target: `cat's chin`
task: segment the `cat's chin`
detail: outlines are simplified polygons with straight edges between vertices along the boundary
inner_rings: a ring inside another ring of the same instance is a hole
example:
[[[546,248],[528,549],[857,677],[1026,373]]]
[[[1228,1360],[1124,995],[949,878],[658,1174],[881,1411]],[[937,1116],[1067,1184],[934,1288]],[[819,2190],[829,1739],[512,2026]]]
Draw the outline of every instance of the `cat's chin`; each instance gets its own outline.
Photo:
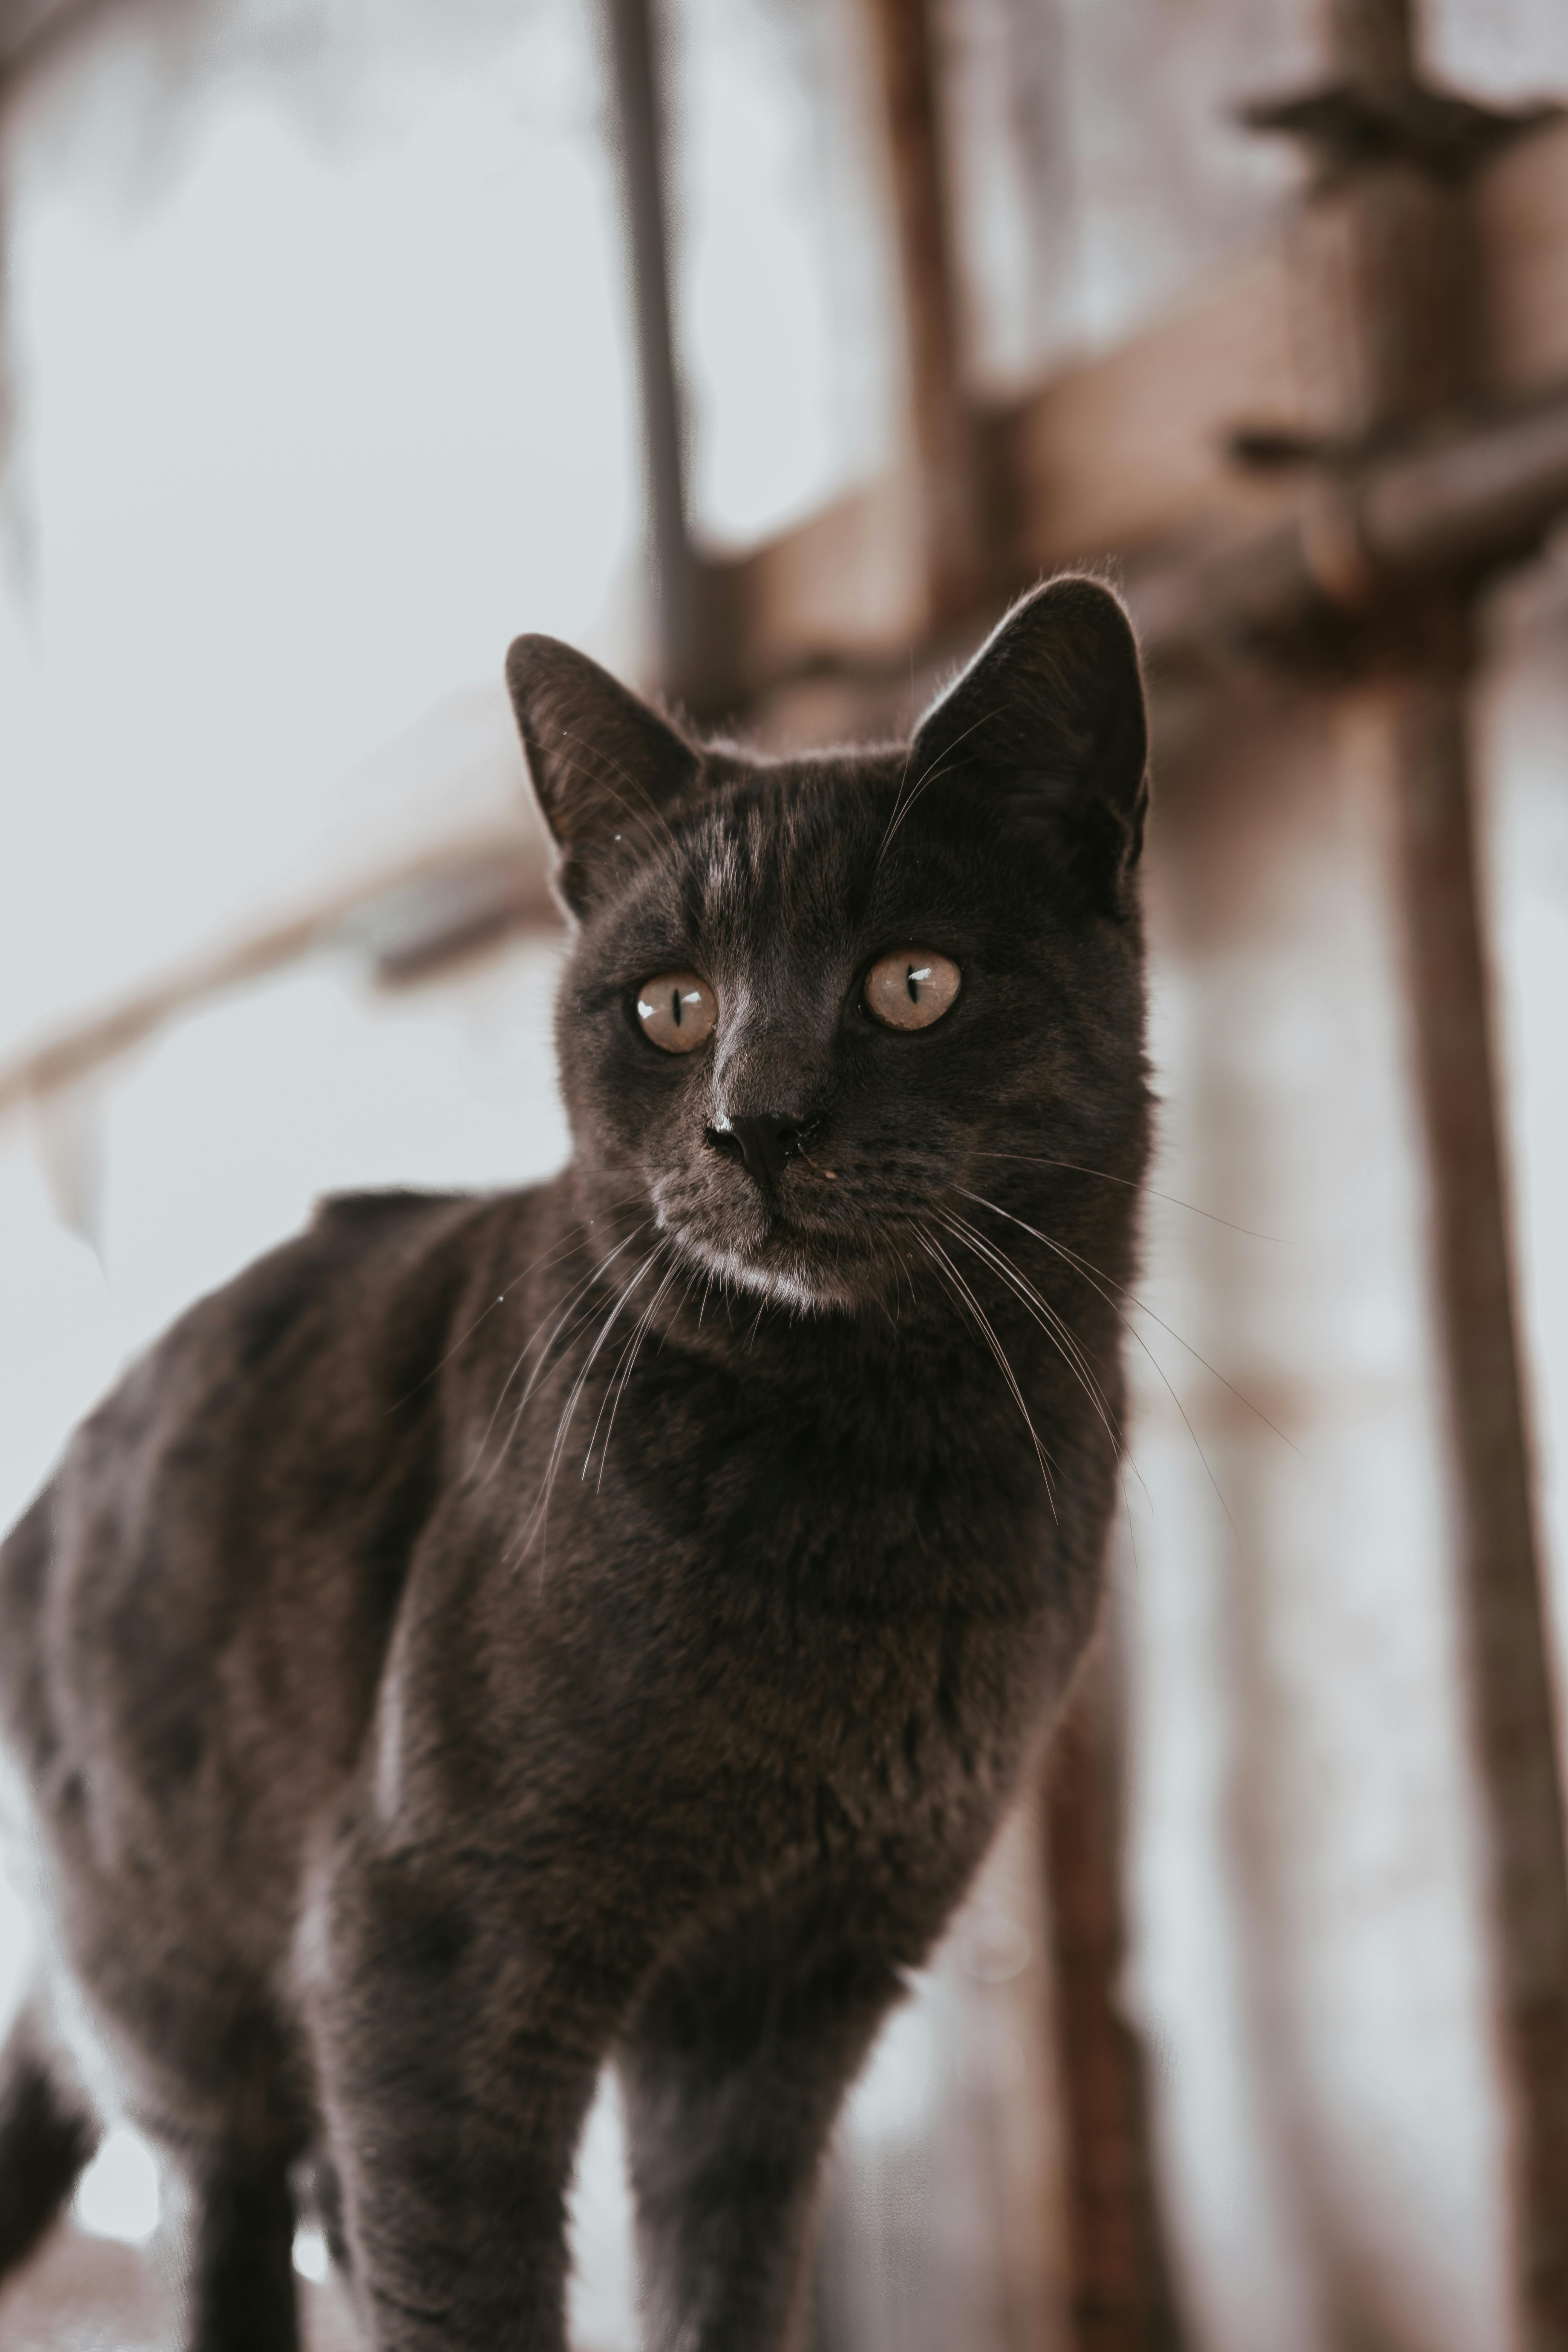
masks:
[[[809,1315],[854,1314],[864,1302],[838,1270],[823,1264],[809,1248],[774,1236],[758,1248],[719,1245],[687,1228],[678,1229],[674,1236],[680,1250],[706,1275],[740,1292]]]

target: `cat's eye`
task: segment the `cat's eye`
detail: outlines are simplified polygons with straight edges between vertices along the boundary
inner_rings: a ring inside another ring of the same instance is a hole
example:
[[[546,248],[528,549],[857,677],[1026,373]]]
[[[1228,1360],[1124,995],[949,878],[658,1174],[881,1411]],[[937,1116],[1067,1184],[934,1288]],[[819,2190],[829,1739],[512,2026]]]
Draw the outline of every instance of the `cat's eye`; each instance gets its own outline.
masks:
[[[940,952],[911,947],[880,956],[867,974],[863,992],[866,1008],[880,1024],[901,1031],[930,1027],[948,1011],[959,992],[962,976],[956,964]]]
[[[689,971],[662,973],[641,985],[635,1003],[638,1020],[650,1041],[667,1052],[681,1054],[694,1051],[707,1041],[715,1027],[718,1008],[712,992],[704,982]]]

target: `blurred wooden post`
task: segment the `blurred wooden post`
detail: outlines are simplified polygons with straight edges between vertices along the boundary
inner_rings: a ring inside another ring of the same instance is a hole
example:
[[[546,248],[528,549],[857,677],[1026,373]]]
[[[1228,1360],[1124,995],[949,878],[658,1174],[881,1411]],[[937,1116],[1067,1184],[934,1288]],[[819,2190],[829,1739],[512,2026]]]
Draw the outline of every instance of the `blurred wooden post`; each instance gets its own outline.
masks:
[[[670,697],[700,707],[709,699],[715,650],[705,641],[702,574],[691,544],[688,516],[682,410],[672,325],[663,111],[657,26],[651,0],[605,0],[633,303],[660,684]]]
[[[963,382],[962,316],[941,115],[940,70],[929,0],[865,0],[879,89],[891,187],[903,323],[909,413],[925,565],[928,626],[934,627],[972,609],[982,585],[973,437]]]
[[[1506,1201],[1500,1150],[1468,746],[1468,615],[1450,602],[1426,617],[1425,661],[1391,683],[1405,922],[1422,1105],[1427,1139],[1434,1247],[1462,1517],[1460,1559],[1468,1667],[1488,1830],[1500,2037],[1511,2126],[1510,2196],[1516,2285],[1528,2352],[1568,2352],[1568,1885],[1549,1646],[1532,1507],[1526,1411],[1512,1298]]]
[[[1067,2157],[1067,2217],[1074,2352],[1173,2352],[1178,2339],[1159,2237],[1142,2057],[1135,2035],[1116,2007],[1115,1986],[1122,1958],[1120,1816],[1115,1789],[1114,1727],[1101,1655],[1085,1675],[1050,1751],[1043,1826]],[[931,0],[864,0],[880,89],[901,293],[909,413],[923,554],[927,637],[975,609],[988,585],[973,418],[963,383],[961,295],[943,149],[940,66]]]
[[[1101,1657],[1086,1675],[1052,1746],[1044,1818],[1047,1902],[1054,1946],[1058,2052],[1066,2109],[1068,2231],[1074,2352],[1164,2352],[1178,2341],[1159,2240],[1140,2046],[1116,2006],[1114,1984],[1121,1963],[1121,1842],[1113,1757],[1114,1732]],[[927,633],[973,610],[986,585],[973,420],[963,387],[962,310],[941,118],[941,74],[931,0],[865,0],[882,99],[900,285],[910,421],[924,560]]]
[[[1071,2352],[1174,2352],[1181,2336],[1170,2290],[1155,2191],[1144,2057],[1137,2034],[1119,2008],[1116,1989],[1125,1952],[1121,1885],[1121,1811],[1114,1692],[1104,1635],[1085,1667],[1049,1749],[1042,1818],[1066,2168],[1066,2220]]]
[[[1384,684],[1416,1076],[1426,1139],[1433,1254],[1461,1521],[1459,1555],[1466,1662],[1486,1823],[1501,2049],[1511,2122],[1510,2196],[1516,2296],[1526,2352],[1568,2352],[1568,1868],[1546,1617],[1533,1516],[1526,1409],[1512,1289],[1468,740],[1472,583],[1462,572],[1435,572],[1366,615],[1367,650]],[[1304,136],[1322,168],[1303,212],[1301,251],[1307,327],[1337,366],[1345,432],[1372,448],[1440,417],[1487,387],[1468,181],[1475,163],[1517,127],[1509,119],[1425,86],[1418,78],[1409,0],[1330,0],[1331,88],[1252,114],[1254,121]]]

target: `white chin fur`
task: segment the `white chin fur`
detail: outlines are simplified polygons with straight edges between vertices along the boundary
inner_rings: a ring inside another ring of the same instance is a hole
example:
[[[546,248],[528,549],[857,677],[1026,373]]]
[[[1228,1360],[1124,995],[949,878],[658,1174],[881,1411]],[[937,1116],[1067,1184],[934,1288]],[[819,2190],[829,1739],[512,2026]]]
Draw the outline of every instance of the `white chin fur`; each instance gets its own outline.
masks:
[[[683,1227],[674,1236],[681,1248],[707,1272],[741,1292],[765,1298],[805,1314],[851,1310],[856,1303],[849,1290],[839,1279],[819,1269],[795,1271],[754,1264],[731,1250],[720,1249]]]

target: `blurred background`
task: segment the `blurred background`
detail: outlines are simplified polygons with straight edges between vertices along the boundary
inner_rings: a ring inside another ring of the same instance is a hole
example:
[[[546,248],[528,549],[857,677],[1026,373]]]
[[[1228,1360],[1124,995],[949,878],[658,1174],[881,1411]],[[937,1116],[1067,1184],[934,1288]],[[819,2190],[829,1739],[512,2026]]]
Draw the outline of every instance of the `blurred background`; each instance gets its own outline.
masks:
[[[565,1155],[548,1033],[560,941],[499,674],[511,635],[540,628],[763,742],[825,740],[900,728],[1022,586],[1064,562],[1110,568],[1143,631],[1154,694],[1156,808],[1147,866],[1163,1147],[1131,1339],[1138,1405],[1110,1623],[1063,1733],[949,1942],[882,2044],[840,2130],[819,2263],[818,2352],[1568,2352],[1568,1916],[1556,1695],[1568,1643],[1568,13],[1557,0],[0,0],[0,1519],[22,1507],[79,1414],[164,1321],[345,1186],[526,1182]],[[0,2300],[0,2347],[163,2345],[170,2324],[153,2157],[119,2132],[84,2180],[71,2224]],[[575,2205],[579,2352],[629,2352],[637,2337],[616,2109],[606,2094],[591,2123]],[[314,2344],[353,2341],[317,2233],[296,2247]],[[0,1887],[0,2011],[16,1997],[28,1930]]]

